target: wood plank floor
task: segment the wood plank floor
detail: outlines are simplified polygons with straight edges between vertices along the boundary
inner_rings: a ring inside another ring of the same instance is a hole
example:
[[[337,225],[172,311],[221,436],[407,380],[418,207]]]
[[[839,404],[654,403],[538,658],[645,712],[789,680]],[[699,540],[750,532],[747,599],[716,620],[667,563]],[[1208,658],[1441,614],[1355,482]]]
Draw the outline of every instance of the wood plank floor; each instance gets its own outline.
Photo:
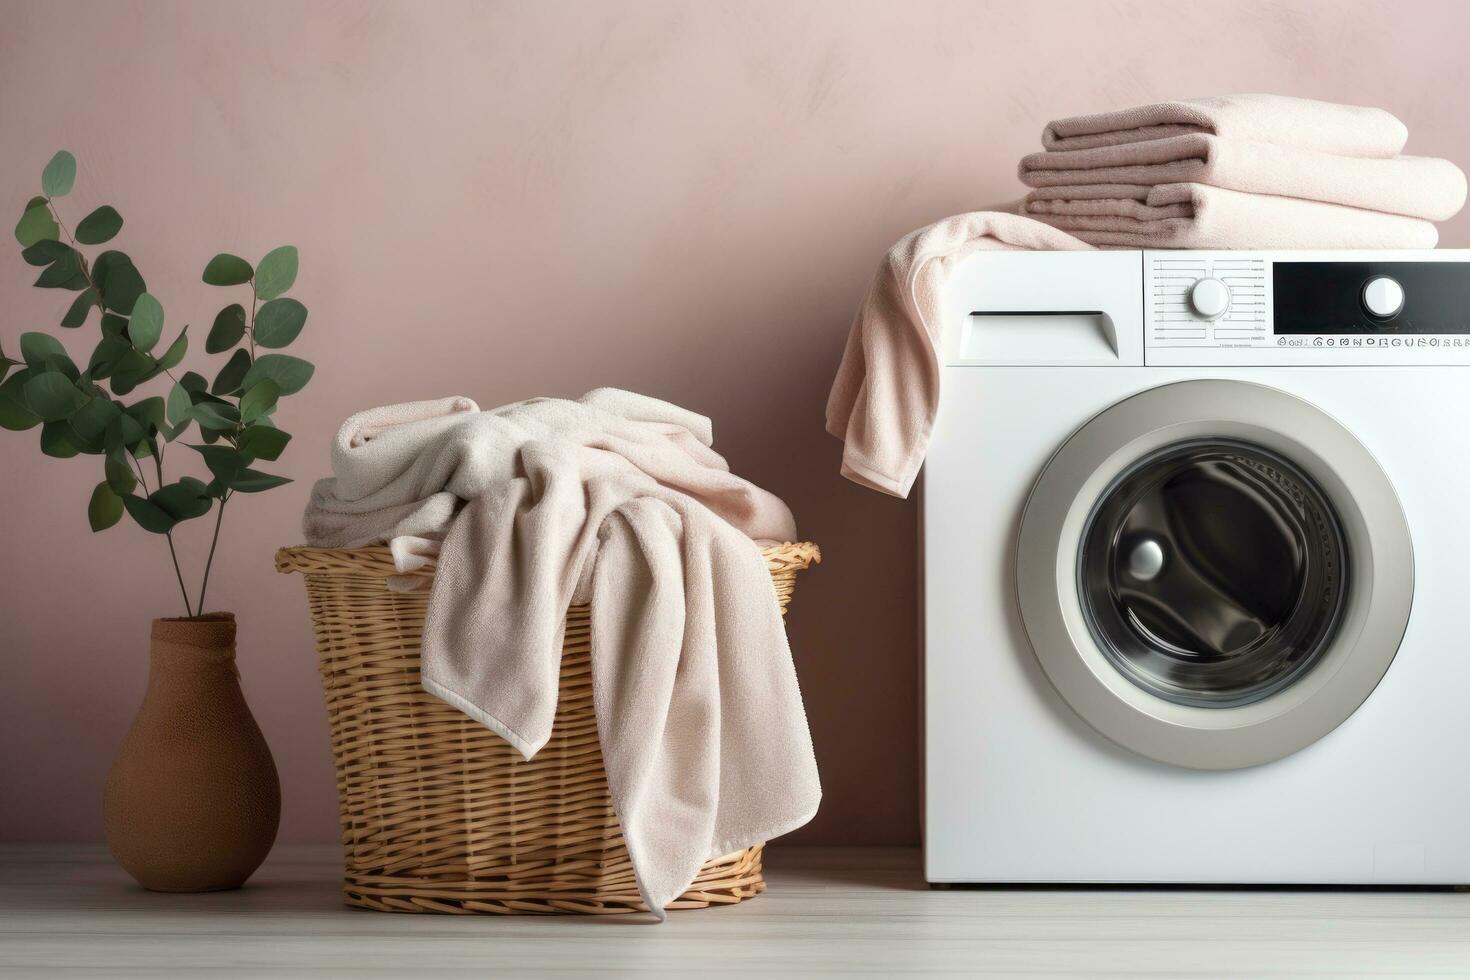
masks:
[[[920,879],[917,852],[897,849],[773,849],[768,861],[770,892],[738,907],[674,913],[663,927],[625,918],[412,916],[351,910],[340,905],[336,849],[282,846],[245,890],[192,897],[142,892],[96,848],[0,846],[0,977],[338,977],[701,975],[811,976],[815,975],[1204,976],[1470,976],[1470,895],[1435,891],[929,890]]]

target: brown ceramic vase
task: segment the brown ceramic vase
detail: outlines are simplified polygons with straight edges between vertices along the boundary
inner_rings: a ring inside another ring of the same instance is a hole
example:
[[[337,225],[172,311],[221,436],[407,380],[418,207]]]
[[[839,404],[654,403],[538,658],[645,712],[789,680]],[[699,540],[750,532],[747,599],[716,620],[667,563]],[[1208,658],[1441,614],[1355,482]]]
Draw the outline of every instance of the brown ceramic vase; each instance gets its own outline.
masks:
[[[239,888],[260,865],[274,842],[279,820],[280,798],[278,777],[270,751],[244,699],[235,662],[236,623],[232,613],[214,613],[186,619],[160,619],[153,621],[149,680],[143,703],[115,758],[104,795],[105,832],[113,857],[144,887],[155,891],[198,892]]]

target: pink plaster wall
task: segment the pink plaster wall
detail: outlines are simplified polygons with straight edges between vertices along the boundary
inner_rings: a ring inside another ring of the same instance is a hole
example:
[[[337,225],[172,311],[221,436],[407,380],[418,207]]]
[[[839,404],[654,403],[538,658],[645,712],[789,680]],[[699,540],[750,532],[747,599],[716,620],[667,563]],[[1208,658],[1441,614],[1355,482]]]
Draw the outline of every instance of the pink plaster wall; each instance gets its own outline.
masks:
[[[487,404],[616,384],[677,401],[713,416],[718,444],[738,470],[785,496],[827,561],[804,578],[790,627],[826,787],[824,809],[800,837],[823,842],[908,842],[917,839],[915,507],[850,486],[836,476],[838,445],[821,431],[822,406],[854,306],[883,248],[913,226],[1015,195],[1014,164],[1051,116],[1197,94],[1263,90],[1385,106],[1408,122],[1411,150],[1470,162],[1464,5],[1456,2],[1128,2],[623,2],[613,3],[309,2],[1,2],[0,17],[0,212],[12,223],[54,148],[70,147],[81,164],[76,191],[60,203],[73,221],[96,203],[114,203],[128,221],[118,244],[133,255],[175,324],[191,321],[199,338],[223,299],[198,281],[203,262],[217,250],[257,257],[282,242],[301,247],[300,297],[313,311],[298,352],[319,363],[318,377],[281,415],[297,437],[281,468],[300,482],[230,508],[211,603],[238,611],[246,692],[277,756],[285,791],[282,840],[332,840],[336,799],[301,582],[272,572],[272,549],[293,542],[310,479],[323,474],[328,436],[351,410],[384,402],[463,392]],[[178,611],[161,541],[126,523],[94,539],[83,517],[98,461],[44,459],[29,435],[0,432],[0,520],[5,550],[0,622],[0,840],[98,839],[100,785],[144,686],[149,618]],[[56,323],[67,299],[29,286],[32,274],[13,249],[0,249],[0,338],[11,351],[20,331]],[[1444,226],[1445,245],[1470,245],[1470,217]],[[203,558],[198,534],[185,550],[191,569]]]

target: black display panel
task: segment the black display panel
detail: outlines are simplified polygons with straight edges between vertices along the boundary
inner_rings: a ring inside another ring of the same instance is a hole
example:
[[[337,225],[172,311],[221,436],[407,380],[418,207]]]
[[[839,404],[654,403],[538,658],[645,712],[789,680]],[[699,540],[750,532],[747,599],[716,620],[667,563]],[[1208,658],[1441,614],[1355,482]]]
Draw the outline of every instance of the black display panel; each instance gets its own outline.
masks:
[[[1321,334],[1326,335],[1360,334],[1365,335],[1470,334],[1470,262],[1282,262],[1273,262],[1274,310],[1274,334],[1281,335]],[[1390,276],[1404,288],[1404,305],[1393,318],[1379,319],[1369,315],[1361,304],[1364,285],[1377,276]]]

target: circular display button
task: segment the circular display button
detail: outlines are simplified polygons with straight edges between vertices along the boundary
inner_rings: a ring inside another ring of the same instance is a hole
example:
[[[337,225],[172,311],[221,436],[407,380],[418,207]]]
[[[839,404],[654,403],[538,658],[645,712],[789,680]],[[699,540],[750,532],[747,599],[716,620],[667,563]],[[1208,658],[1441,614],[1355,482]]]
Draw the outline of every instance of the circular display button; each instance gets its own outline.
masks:
[[[1388,319],[1398,314],[1404,305],[1405,293],[1400,283],[1388,276],[1378,276],[1371,279],[1365,284],[1362,294],[1362,303],[1365,309],[1370,315],[1380,319]]]

